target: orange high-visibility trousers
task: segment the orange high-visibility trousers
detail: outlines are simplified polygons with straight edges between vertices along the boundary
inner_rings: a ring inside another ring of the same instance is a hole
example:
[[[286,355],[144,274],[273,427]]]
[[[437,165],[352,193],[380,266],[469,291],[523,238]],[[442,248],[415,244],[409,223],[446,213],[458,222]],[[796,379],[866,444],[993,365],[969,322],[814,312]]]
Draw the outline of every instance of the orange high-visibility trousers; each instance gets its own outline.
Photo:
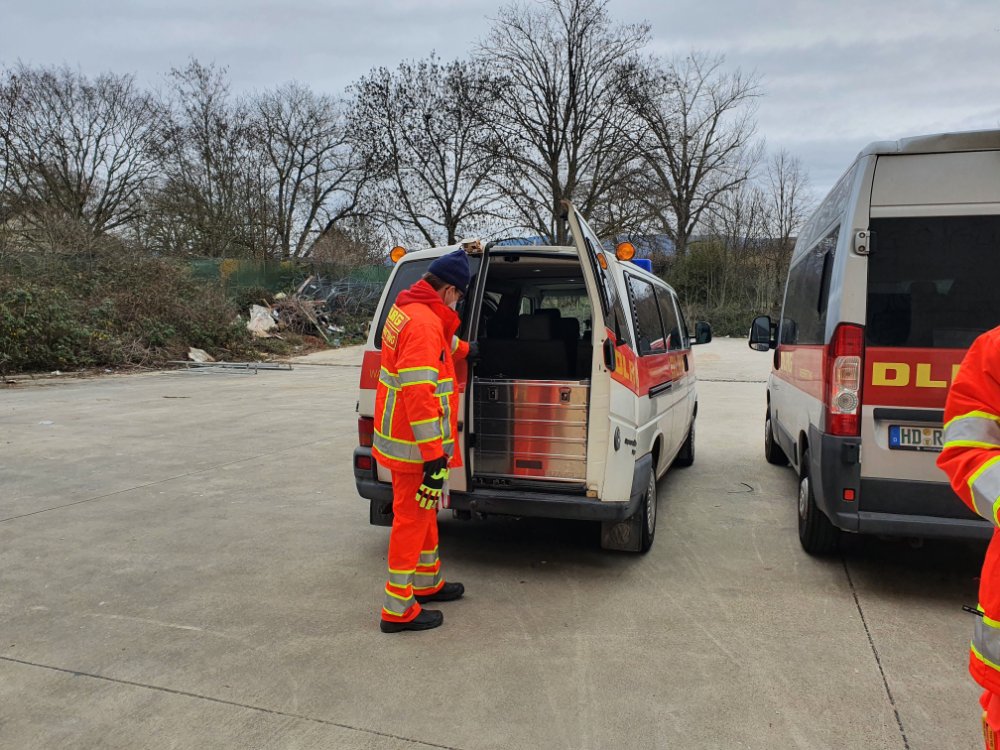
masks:
[[[437,511],[420,508],[416,498],[418,489],[422,482],[423,470],[415,472],[393,471],[392,476],[394,518],[388,548],[388,577],[385,587],[385,600],[381,615],[384,620],[395,622],[409,622],[419,615],[421,607],[414,596],[433,594],[444,586],[438,549]]]

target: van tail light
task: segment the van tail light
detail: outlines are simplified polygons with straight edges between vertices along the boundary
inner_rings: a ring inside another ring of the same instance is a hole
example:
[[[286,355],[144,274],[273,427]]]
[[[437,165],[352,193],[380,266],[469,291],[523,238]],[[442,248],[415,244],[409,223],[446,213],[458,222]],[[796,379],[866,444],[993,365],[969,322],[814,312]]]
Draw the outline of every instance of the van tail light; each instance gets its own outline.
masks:
[[[359,417],[358,422],[359,445],[362,447],[372,447],[374,434],[374,418],[368,417]]]
[[[864,327],[851,324],[839,324],[827,349],[824,375],[824,387],[826,410],[826,433],[837,436],[860,436],[860,420],[864,363]]]

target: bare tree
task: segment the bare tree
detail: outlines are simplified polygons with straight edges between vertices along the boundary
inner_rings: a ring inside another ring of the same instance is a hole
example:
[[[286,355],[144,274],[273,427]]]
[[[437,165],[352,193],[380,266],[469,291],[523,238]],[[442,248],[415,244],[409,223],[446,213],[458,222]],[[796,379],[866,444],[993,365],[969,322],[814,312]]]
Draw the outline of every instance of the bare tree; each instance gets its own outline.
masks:
[[[724,58],[695,52],[685,57],[638,66],[632,72],[627,90],[632,105],[647,127],[637,144],[652,179],[646,192],[649,211],[661,230],[672,238],[678,255],[684,255],[693,234],[703,216],[720,198],[746,181],[760,157],[761,145],[755,145],[755,103],[760,94],[757,77],[724,69]]]
[[[340,221],[356,216],[360,210],[360,192],[372,174],[370,157],[353,148],[349,140],[346,115],[342,104],[331,97],[316,94],[302,84],[290,83],[259,96],[253,103],[253,122],[257,147],[261,150],[267,168],[266,177],[274,213],[272,218],[278,252],[282,258],[301,257],[309,253],[313,244],[320,235],[331,232]]]
[[[503,165],[495,133],[483,126],[478,114],[498,95],[499,83],[482,65],[465,61],[443,63],[433,55],[427,59],[401,63],[394,72],[382,67],[353,85],[355,97],[353,112],[354,138],[365,154],[378,166],[383,180],[368,197],[378,205],[389,226],[398,223],[403,231],[413,231],[429,244],[457,242],[461,226],[469,233],[484,234],[483,227],[497,219],[498,195],[495,186],[500,180]]]
[[[143,191],[156,175],[157,163],[154,153],[161,111],[153,97],[137,89],[133,76],[105,73],[91,79],[67,67],[33,68],[21,64],[4,73],[0,86],[0,149],[3,155],[3,172],[12,207],[24,224],[37,232],[53,222],[71,224],[91,236],[121,229],[141,216]]]
[[[244,256],[262,257],[274,249],[274,241],[268,230],[273,207],[269,204],[260,154],[254,147],[248,107],[231,96],[225,69],[191,60],[185,68],[172,70],[169,75],[169,114],[164,124],[160,151],[161,179],[149,200],[151,207],[149,219],[144,228],[145,240],[162,252],[181,252],[211,257]]]
[[[608,209],[615,196],[626,198],[630,192],[627,187],[639,173],[628,135],[639,123],[620,95],[626,73],[636,62],[636,56],[649,38],[648,24],[615,25],[607,12],[607,0],[544,0],[540,3],[510,5],[502,9],[476,55],[483,63],[497,68],[506,78],[506,85],[486,113],[486,120],[496,132],[503,156],[515,169],[514,179],[508,183],[505,198],[514,204],[523,225],[562,245],[567,239],[567,228],[560,218],[562,200],[571,200],[587,217],[595,219],[597,232],[608,235],[625,227],[615,225],[630,216],[627,199],[617,212]]]
[[[799,158],[782,149],[772,157],[768,165],[766,179],[769,190],[770,227],[771,237],[777,238],[790,254],[793,239],[804,223],[812,206],[812,198],[808,189],[809,177]]]

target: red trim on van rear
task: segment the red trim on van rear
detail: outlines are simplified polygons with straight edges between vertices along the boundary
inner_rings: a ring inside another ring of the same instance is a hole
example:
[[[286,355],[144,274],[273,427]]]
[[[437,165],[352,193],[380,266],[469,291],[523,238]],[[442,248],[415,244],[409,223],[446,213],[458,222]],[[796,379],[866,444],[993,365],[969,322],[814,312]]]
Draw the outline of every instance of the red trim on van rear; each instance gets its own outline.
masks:
[[[963,349],[931,349],[884,347],[868,347],[866,354],[863,402],[867,405],[892,406],[943,409],[949,387],[967,350]]]
[[[374,350],[368,350],[364,353],[360,378],[360,389],[365,390],[375,390],[379,377],[381,365],[381,355],[380,351]]]

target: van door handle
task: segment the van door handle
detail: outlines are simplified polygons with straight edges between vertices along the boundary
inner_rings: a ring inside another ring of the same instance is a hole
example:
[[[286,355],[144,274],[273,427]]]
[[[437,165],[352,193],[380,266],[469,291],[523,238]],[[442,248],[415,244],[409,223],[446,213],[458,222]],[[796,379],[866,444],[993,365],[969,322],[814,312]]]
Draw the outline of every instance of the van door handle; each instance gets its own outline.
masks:
[[[649,395],[652,398],[667,392],[671,390],[673,386],[673,382],[669,380],[668,382],[662,383],[654,387],[650,388]]]
[[[684,353],[683,357],[684,367],[685,372],[689,372],[689,366],[688,355]]]

